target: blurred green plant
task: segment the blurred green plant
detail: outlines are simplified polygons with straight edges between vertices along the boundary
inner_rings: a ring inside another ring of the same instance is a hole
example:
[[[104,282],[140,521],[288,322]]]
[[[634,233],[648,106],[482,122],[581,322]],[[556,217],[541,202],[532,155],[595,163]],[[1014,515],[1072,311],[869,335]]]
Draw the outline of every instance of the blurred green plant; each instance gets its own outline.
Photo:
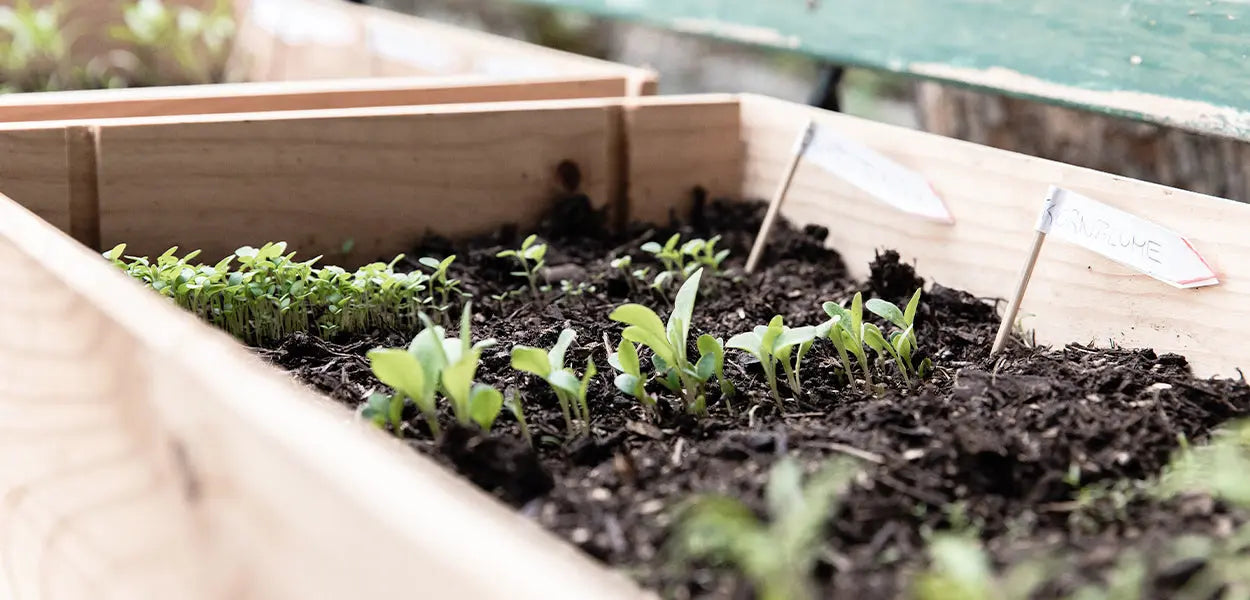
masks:
[[[129,68],[132,85],[151,85],[177,83],[205,84],[224,80],[224,70],[235,28],[230,0],[216,0],[211,10],[205,11],[189,6],[170,6],[159,0],[137,0],[124,6],[122,12],[123,24],[111,27],[109,33],[112,38],[132,46]],[[161,68],[165,57],[172,58],[179,69],[179,73],[167,73]]]

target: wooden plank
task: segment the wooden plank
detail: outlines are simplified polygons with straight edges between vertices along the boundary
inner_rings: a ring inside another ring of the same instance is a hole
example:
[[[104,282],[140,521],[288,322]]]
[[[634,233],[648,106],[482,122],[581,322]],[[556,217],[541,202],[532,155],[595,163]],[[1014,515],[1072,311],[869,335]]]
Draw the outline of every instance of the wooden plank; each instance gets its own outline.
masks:
[[[0,302],[0,442],[0,596],[17,600],[75,600],[89,597],[152,600],[411,598],[413,593],[440,598],[626,599],[643,597],[635,587],[397,441],[352,420],[347,411],[303,390],[228,339],[140,286],[6,198],[0,196],[0,277],[11,286]]]
[[[578,74],[621,75],[631,80],[631,92],[654,93],[656,75],[652,71],[571,54],[499,36],[444,24],[374,7],[351,4],[337,0],[238,0],[240,18],[239,49],[235,61],[250,80],[276,80],[407,75],[440,76],[470,74],[488,75],[497,81],[546,80]]]
[[[330,109],[364,107],[623,96],[629,91],[630,79],[623,75],[598,74],[519,82],[503,82],[479,75],[272,82],[17,94],[0,96],[0,122],[109,118],[238,112]]]
[[[571,160],[581,171],[581,189],[600,206],[609,206],[616,191],[615,155],[616,100],[564,101],[217,115],[190,117],[99,121],[100,230],[103,247],[123,242],[135,253],[158,254],[173,245],[204,250],[206,257],[222,257],[241,245],[283,240],[306,256],[323,254],[338,262],[370,261],[410,250],[428,230],[454,236],[483,233],[501,223],[534,224],[558,190],[557,165]],[[353,247],[350,257],[341,252],[349,239]]]
[[[31,129],[0,132],[0,192],[21,198],[24,206],[54,226],[66,232],[70,231],[70,188],[68,182],[68,171],[67,148],[63,128],[35,128]]]
[[[626,102],[625,111],[628,151],[628,177],[629,219],[666,223],[672,210],[680,215],[689,210],[695,187],[702,187],[712,198],[740,196],[743,148],[739,133],[740,111],[736,97],[725,95],[659,97],[642,102]]]
[[[1250,366],[1250,317],[1250,241],[1244,233],[1250,221],[1250,206],[1053,162],[760,97],[742,97],[746,158],[744,192],[750,198],[765,198],[774,187],[797,132],[809,118],[860,141],[926,176],[948,204],[957,222],[953,227],[910,219],[807,163],[800,165],[782,213],[797,224],[817,223],[831,228],[830,244],[842,254],[855,275],[863,277],[876,249],[895,248],[930,281],[967,290],[982,297],[1007,297],[1029,248],[1038,209],[1050,183],[1063,186],[1164,225],[1186,235],[1219,274],[1220,286],[1180,291],[1075,246],[1053,240],[1045,246],[1021,311],[1042,343],[1090,342],[1152,348],[1187,355],[1199,375],[1237,376],[1236,369]]]
[[[606,15],[635,19],[680,31],[802,52],[840,63],[912,75],[1230,137],[1250,140],[1250,86],[1229,84],[1244,81],[1250,61],[1246,40],[1250,27],[1250,5],[1237,0],[1149,0],[1131,3],[1048,0],[918,2],[905,0],[864,3],[841,0],[773,2],[735,0],[523,0],[534,3],[582,9]]]

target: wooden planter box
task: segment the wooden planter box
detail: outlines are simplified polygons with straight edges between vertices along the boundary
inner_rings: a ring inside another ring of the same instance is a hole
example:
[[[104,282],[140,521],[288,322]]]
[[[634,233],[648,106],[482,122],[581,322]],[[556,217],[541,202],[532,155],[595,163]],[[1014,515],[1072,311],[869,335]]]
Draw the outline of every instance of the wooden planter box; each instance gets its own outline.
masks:
[[[651,71],[585,57],[397,13],[335,0],[236,0],[238,33],[231,58],[231,72],[248,83],[0,95],[0,122],[339,108],[490,101],[607,97],[655,93],[656,76]],[[107,27],[106,23],[119,19],[120,1],[73,5],[73,18],[83,26]],[[104,41],[91,38],[77,47],[91,56],[108,48]]]
[[[48,131],[46,155],[70,164],[7,181],[5,192],[17,199],[53,188],[71,191],[66,217],[105,246],[125,241],[135,253],[158,253],[172,245],[205,249],[205,260],[245,244],[284,239],[303,255],[335,254],[345,237],[355,238],[359,260],[402,252],[429,229],[457,237],[508,223],[532,224],[556,185],[556,165],[572,160],[583,172],[582,190],[620,219],[664,219],[699,184],[715,195],[761,198],[771,194],[799,130],[809,117],[924,174],[947,202],[957,221],[952,227],[908,219],[807,163],[800,166],[783,213],[795,222],[829,226],[831,242],[859,277],[878,248],[896,248],[930,280],[988,297],[1009,295],[1028,249],[1037,212],[1048,185],[1059,184],[1159,222],[1187,235],[1221,276],[1221,286],[1179,291],[1059,241],[1046,246],[1024,306],[1042,342],[1107,341],[1187,354],[1199,375],[1230,375],[1247,361],[1246,295],[1250,290],[1249,206],[753,96],[701,96],[435,106],[100,121],[82,130],[59,124],[0,125],[0,149],[8,153]],[[634,598],[643,593],[397,442],[293,384],[225,337],[130,281],[94,253],[0,198],[0,345],[0,591],[17,600],[61,598],[572,598]]]

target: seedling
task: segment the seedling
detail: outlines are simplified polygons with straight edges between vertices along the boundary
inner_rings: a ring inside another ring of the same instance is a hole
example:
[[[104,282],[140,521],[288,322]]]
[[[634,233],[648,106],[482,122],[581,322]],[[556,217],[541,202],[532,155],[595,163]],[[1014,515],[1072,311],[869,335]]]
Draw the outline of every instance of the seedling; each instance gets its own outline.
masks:
[[[584,376],[580,381],[574,372],[564,367],[564,354],[577,335],[572,329],[564,329],[550,351],[522,345],[514,346],[511,352],[512,368],[536,375],[548,383],[556,395],[561,407],[567,430],[570,435],[574,434],[573,413],[577,412],[577,418],[582,424],[583,429],[589,430],[590,418],[586,395],[590,379],[596,374],[596,366],[589,358]]]
[[[489,431],[502,408],[503,396],[497,389],[473,381],[483,349],[496,343],[491,338],[473,344],[470,337],[471,303],[467,302],[460,322],[460,338],[447,338],[443,327],[435,325],[425,314],[419,315],[426,326],[413,340],[407,349],[375,349],[368,353],[373,371],[380,381],[396,389],[396,394],[412,399],[426,418],[432,433],[437,435],[439,431],[435,406],[436,392],[441,391],[450,403],[454,417],[460,425],[476,424],[485,431]],[[391,410],[395,401],[392,397]]]
[[[70,87],[68,58],[69,42],[65,37],[63,23],[65,15],[64,3],[58,2],[36,8],[30,0],[18,0],[11,6],[0,6],[0,67],[3,71],[5,81],[4,86],[16,91],[44,91]]]
[[[857,473],[855,466],[847,461],[832,461],[804,484],[801,467],[792,459],[786,458],[773,465],[765,492],[769,523],[763,523],[742,501],[722,496],[705,496],[687,503],[680,512],[672,546],[679,560],[704,559],[736,567],[754,586],[757,598],[764,600],[800,600],[814,598],[810,577],[822,547],[821,541],[824,522],[835,510],[838,499],[850,486]]]
[[[895,361],[906,383],[910,384],[912,376],[923,378],[933,365],[929,359],[924,359],[919,366],[913,366],[913,355],[918,344],[915,332],[914,321],[922,291],[918,288],[906,306],[905,310],[901,310],[894,304],[882,299],[870,299],[864,307],[898,328],[887,341],[878,328],[870,327],[872,337],[865,340],[879,354],[889,354]]]
[[[724,375],[724,343],[719,339],[707,334],[703,334],[698,339],[696,344],[700,354],[700,362],[704,361],[709,356],[712,363],[712,370],[715,376],[722,396],[726,399],[726,403],[732,411],[732,406],[727,400],[734,395],[736,391],[733,385]]]
[[[714,373],[716,356],[703,353],[695,364],[689,360],[687,348],[690,325],[702,270],[698,269],[683,283],[676,296],[673,310],[666,324],[649,308],[639,304],[625,304],[612,311],[609,318],[627,325],[622,334],[624,339],[648,347],[652,352],[652,361],[659,379],[680,390],[684,397],[686,411],[699,415],[706,413],[703,386]]]
[[[528,445],[532,446],[533,442],[529,428],[525,417],[520,392],[516,389],[511,387],[506,390],[504,405],[512,414],[518,423],[522,437]]]
[[[390,427],[397,436],[402,435],[403,421],[402,415],[405,402],[405,395],[398,393],[389,395],[378,392],[373,392],[361,407],[360,415],[381,428]],[[376,367],[373,372],[377,373]]]
[[[424,256],[417,263],[431,270],[427,285],[429,296],[429,302],[441,313],[445,315],[450,308],[450,300],[453,296],[466,297],[470,296],[460,290],[460,280],[449,277],[449,267],[455,261],[456,255],[451,255],[441,260]]]
[[[728,250],[716,251],[716,245],[720,239],[720,235],[707,240],[696,238],[681,244],[681,234],[674,234],[662,245],[656,242],[646,242],[640,249],[653,255],[661,262],[665,270],[657,276],[651,286],[661,291],[669,281],[684,281],[697,269],[705,268],[719,274],[723,260],[730,254]]]
[[[395,393],[389,396],[378,393],[372,394],[362,415],[380,425],[390,423],[398,436],[401,432],[401,417],[405,400],[412,400],[424,417],[432,434],[436,436],[440,433],[435,402],[439,374],[433,371],[433,365],[427,367],[409,350],[378,348],[367,353],[372,372],[378,380],[394,389]]]
[[[776,369],[779,362],[783,365],[792,391],[797,396],[800,392],[798,373],[802,358],[810,347],[817,334],[816,327],[808,327],[790,328],[783,325],[783,316],[777,315],[770,321],[769,325],[756,327],[753,331],[739,334],[729,339],[727,346],[750,354],[759,360],[769,386],[770,392],[779,409],[784,412],[784,404],[777,387]],[[795,360],[791,365],[791,355],[795,355]]]
[[[613,368],[620,372],[614,379],[615,386],[622,392],[635,398],[653,415],[656,411],[656,400],[648,394],[645,389],[647,377],[643,374],[636,346],[629,339],[622,339],[618,346],[617,352],[609,354],[608,361]]]
[[[930,567],[918,576],[912,586],[911,597],[918,600],[1028,600],[1051,573],[1056,565],[1045,557],[1019,562],[1000,576],[993,572],[988,555],[974,537],[947,533],[936,535],[929,541]]]
[[[543,301],[538,286],[539,273],[545,264],[544,259],[547,249],[547,244],[538,244],[536,234],[531,234],[523,242],[520,248],[516,250],[505,250],[498,253],[496,257],[505,258],[514,258],[520,265],[521,271],[511,272],[512,275],[526,278],[530,289],[536,301]]]
[[[853,298],[852,305],[849,310],[833,302],[826,302],[821,306],[831,318],[819,327],[818,333],[825,335],[831,341],[838,352],[849,381],[853,383],[855,379],[851,369],[848,354],[854,355],[862,370],[865,380],[865,389],[872,394],[874,390],[869,360],[865,351],[865,330],[862,312],[863,308],[862,294],[857,292]]]

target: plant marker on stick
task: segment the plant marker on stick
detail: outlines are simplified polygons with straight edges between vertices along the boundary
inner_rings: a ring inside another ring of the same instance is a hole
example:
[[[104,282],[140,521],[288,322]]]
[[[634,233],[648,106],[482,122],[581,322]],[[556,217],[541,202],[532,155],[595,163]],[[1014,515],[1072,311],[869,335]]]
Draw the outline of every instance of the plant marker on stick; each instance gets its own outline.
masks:
[[[747,273],[753,272],[761,256],[779,210],[799,164],[815,133],[815,121],[809,120],[797,139],[789,161],[769,206],[753,244],[745,269]]]
[[[1051,186],[1039,215],[1032,249],[998,332],[991,354],[997,354],[1005,345],[1043,243],[1048,234],[1093,251],[1121,264],[1131,267],[1158,280],[1178,288],[1186,289],[1219,284],[1216,274],[1185,237],[1160,225],[1063,188]]]

